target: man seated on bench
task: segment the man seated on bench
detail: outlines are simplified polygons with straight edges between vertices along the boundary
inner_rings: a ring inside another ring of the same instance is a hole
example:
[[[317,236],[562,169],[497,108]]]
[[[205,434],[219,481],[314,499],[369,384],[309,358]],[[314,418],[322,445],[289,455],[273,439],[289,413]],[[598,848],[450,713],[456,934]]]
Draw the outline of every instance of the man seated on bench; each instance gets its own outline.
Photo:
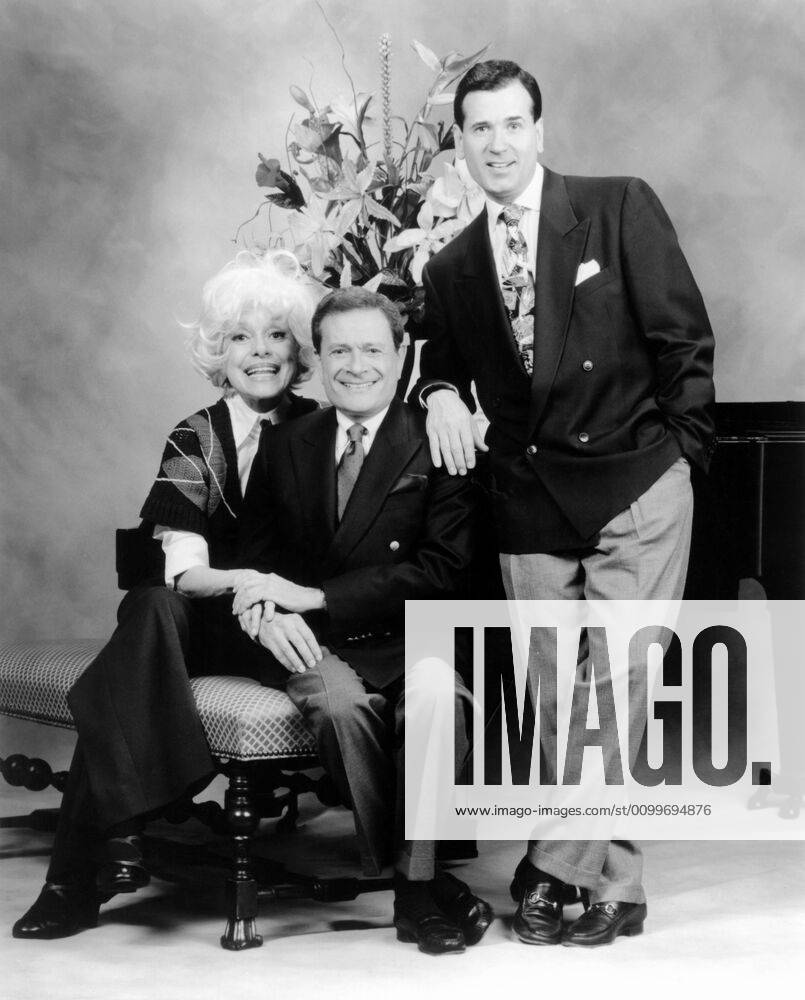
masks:
[[[365,870],[380,871],[392,848],[395,867],[395,923],[398,939],[417,943],[428,954],[454,953],[479,940],[491,920],[491,909],[462,883],[434,867],[434,843],[403,841],[403,712],[423,723],[433,717],[442,698],[455,705],[456,764],[460,766],[467,747],[466,714],[469,694],[450,666],[433,658],[418,664],[404,677],[404,600],[437,598],[461,591],[469,569],[474,484],[433,467],[422,415],[395,397],[402,360],[403,323],[395,306],[383,296],[358,288],[332,292],[320,302],[312,321],[313,344],[319,356],[323,386],[333,408],[313,413],[261,439],[241,519],[242,558],[268,574],[237,586],[234,607],[244,627],[291,672],[287,690],[315,737],[320,758],[353,811]]]

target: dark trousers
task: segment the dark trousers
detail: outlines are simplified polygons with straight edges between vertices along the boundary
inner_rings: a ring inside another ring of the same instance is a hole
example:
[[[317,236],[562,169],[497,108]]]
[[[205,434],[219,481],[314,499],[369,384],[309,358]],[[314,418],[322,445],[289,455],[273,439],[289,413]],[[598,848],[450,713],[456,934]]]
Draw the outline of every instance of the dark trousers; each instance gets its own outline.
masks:
[[[231,598],[193,600],[162,587],[140,587],[128,593],[118,608],[118,626],[110,640],[71,689],[68,699],[79,737],[63,799],[48,877],[51,882],[70,881],[85,876],[93,864],[96,842],[108,827],[157,812],[186,793],[201,790],[215,774],[215,767],[195,705],[188,677],[204,674],[234,674],[254,677],[266,685],[281,687],[288,675],[270,655],[247,638],[231,614]]]
[[[109,828],[137,817],[150,817],[188,792],[199,792],[215,774],[215,766],[195,705],[189,678],[203,674],[234,674],[254,677],[265,685],[287,690],[314,734],[322,763],[335,781],[343,801],[352,807],[365,872],[377,873],[393,852],[399,870],[415,879],[433,877],[433,844],[403,842],[403,784],[404,682],[402,678],[380,692],[364,682],[346,662],[330,654],[314,670],[290,675],[272,656],[245,636],[231,613],[231,599],[192,600],[162,587],[145,587],[130,592],[119,606],[117,631],[73,687],[68,698],[79,736],[69,775],[47,877],[50,882],[74,882],[92,877],[99,841]],[[452,671],[448,682],[429,673],[413,690],[417,711],[427,712],[435,697],[456,697],[457,758],[466,754],[466,725],[462,697],[454,692]]]
[[[468,751],[467,722],[471,697],[459,676],[442,661],[429,661],[417,665],[408,675],[379,690],[361,678],[351,666],[338,656],[327,651],[322,661],[312,670],[289,676],[286,689],[314,735],[321,761],[335,782],[343,801],[353,808],[364,874],[378,874],[384,865],[393,859],[396,870],[411,880],[427,880],[435,877],[434,842],[404,840],[404,744],[406,708],[426,724],[449,715],[449,707],[453,707],[455,770],[460,770]]]

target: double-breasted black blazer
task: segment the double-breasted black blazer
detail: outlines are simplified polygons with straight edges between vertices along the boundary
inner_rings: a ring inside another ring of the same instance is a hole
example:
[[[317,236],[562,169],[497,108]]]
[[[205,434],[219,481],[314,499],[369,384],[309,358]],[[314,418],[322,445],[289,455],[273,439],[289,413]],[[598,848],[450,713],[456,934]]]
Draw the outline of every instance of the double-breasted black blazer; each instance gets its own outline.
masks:
[[[243,565],[279,574],[300,584],[324,590],[327,611],[306,616],[321,642],[337,653],[375,687],[384,687],[402,675],[404,668],[404,600],[462,596],[468,577],[473,529],[474,485],[466,479],[448,475],[432,466],[422,413],[396,399],[391,404],[365,460],[341,522],[337,524],[335,445],[337,425],[334,409],[321,410],[263,433],[252,470],[240,522],[240,552]]]
[[[595,178],[564,176],[545,169],[538,234],[535,292],[534,371],[529,378],[519,360],[498,283],[485,211],[429,262],[424,271],[426,339],[421,356],[421,377],[411,394],[413,399],[433,381],[450,382],[473,410],[470,386],[474,379],[480,404],[491,423],[486,439],[490,449],[490,484],[502,552],[547,551],[586,543],[608,521],[644,492],[681,454],[703,469],[709,464],[713,438],[713,338],[703,301],[664,209],[648,185],[638,178]],[[577,285],[579,266],[594,260],[601,270]]]

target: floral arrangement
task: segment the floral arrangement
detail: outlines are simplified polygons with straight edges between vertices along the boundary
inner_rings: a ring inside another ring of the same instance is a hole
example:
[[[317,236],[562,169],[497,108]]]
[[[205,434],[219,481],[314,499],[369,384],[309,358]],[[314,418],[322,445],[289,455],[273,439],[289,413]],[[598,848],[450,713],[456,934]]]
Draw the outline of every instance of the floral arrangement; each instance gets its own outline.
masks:
[[[357,90],[341,55],[351,92],[321,106],[310,93],[295,85],[289,92],[304,114],[292,117],[287,131],[286,165],[260,154],[255,181],[268,192],[250,223],[268,206],[269,213],[269,243],[291,248],[311,275],[331,287],[358,285],[382,291],[397,301],[404,313],[417,313],[422,306],[421,277],[424,263],[481,211],[484,196],[468,175],[462,159],[452,163],[436,159],[453,148],[452,129],[441,120],[432,121],[434,109],[453,104],[449,87],[485,54],[488,46],[467,57],[454,50],[441,58],[416,40],[411,45],[434,77],[421,108],[411,123],[391,112],[391,40],[385,34],[379,40],[380,68],[380,98]],[[274,208],[282,212],[278,220]]]

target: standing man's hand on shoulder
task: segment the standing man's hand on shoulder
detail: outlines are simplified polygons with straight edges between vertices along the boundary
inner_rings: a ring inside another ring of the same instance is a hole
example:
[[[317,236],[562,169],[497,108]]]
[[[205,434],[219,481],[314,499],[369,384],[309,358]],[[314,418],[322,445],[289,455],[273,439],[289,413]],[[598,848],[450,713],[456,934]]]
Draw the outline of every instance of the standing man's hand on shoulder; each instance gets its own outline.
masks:
[[[450,475],[464,475],[475,466],[475,450],[489,451],[483,440],[483,431],[457,393],[450,389],[436,389],[426,396],[427,414],[426,427],[433,464],[438,468],[443,464]]]

